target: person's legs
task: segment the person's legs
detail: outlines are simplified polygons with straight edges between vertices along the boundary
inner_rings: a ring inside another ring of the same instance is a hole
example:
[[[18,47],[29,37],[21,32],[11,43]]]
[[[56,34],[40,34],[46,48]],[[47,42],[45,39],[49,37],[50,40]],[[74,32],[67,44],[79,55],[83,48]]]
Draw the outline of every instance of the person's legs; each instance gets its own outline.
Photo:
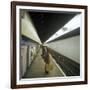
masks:
[[[48,74],[49,72],[48,68],[48,64],[46,62],[45,65],[45,73]]]

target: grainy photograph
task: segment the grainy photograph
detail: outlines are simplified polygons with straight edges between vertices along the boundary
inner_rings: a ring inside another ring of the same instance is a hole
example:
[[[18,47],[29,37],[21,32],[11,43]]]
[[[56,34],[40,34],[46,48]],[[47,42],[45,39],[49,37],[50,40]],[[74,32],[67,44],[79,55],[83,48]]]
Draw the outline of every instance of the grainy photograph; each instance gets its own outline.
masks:
[[[21,9],[20,12],[20,29],[21,33],[20,38],[20,50],[21,54],[20,59],[20,78],[31,78],[50,77],[57,77],[74,76],[80,76],[80,36],[81,18],[81,13],[79,12],[61,11],[49,11],[31,10],[27,10]]]
[[[70,85],[83,84],[87,84],[87,6],[76,5],[56,4],[41,3],[21,2],[12,2],[11,5],[11,88],[17,88],[36,87],[51,86]]]

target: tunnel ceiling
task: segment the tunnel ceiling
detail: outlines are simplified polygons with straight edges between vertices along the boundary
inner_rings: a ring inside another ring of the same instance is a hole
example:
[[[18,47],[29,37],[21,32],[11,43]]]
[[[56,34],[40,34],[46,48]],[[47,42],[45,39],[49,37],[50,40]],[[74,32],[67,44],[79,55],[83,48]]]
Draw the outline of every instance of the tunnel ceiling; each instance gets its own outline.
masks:
[[[80,27],[79,27],[75,29],[74,30],[67,33],[53,40],[47,43],[55,42],[59,40],[65,39],[71,37],[75,36],[80,35]]]
[[[36,11],[32,12],[34,11],[29,11],[29,14],[36,29],[42,43],[44,42],[50,37],[63,26],[71,19],[78,13],[74,12],[76,13],[72,13],[68,12],[70,13],[61,12],[57,13],[49,12],[34,12]]]

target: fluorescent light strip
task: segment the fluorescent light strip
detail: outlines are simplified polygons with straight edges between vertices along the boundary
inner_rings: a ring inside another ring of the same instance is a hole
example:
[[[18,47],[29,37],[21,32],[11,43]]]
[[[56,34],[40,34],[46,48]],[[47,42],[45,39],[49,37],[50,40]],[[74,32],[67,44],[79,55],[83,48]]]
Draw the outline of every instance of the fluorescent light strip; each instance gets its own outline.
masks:
[[[53,35],[48,39],[45,43],[49,42],[65,34],[72,31],[81,26],[80,22],[81,24],[81,14],[76,15],[74,18],[72,18],[67,24],[63,25],[65,26],[60,29]],[[65,31],[63,31],[63,28],[67,28],[67,30]]]

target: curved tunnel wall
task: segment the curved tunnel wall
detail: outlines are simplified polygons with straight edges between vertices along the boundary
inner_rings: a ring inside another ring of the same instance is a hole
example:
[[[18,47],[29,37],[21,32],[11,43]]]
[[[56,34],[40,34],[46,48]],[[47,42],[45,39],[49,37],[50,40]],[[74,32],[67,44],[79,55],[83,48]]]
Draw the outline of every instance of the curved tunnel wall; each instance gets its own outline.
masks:
[[[69,38],[65,39],[52,42],[51,43],[47,43],[47,46],[52,49],[61,54],[73,60],[78,63],[80,63],[80,35],[77,36],[76,36]]]

